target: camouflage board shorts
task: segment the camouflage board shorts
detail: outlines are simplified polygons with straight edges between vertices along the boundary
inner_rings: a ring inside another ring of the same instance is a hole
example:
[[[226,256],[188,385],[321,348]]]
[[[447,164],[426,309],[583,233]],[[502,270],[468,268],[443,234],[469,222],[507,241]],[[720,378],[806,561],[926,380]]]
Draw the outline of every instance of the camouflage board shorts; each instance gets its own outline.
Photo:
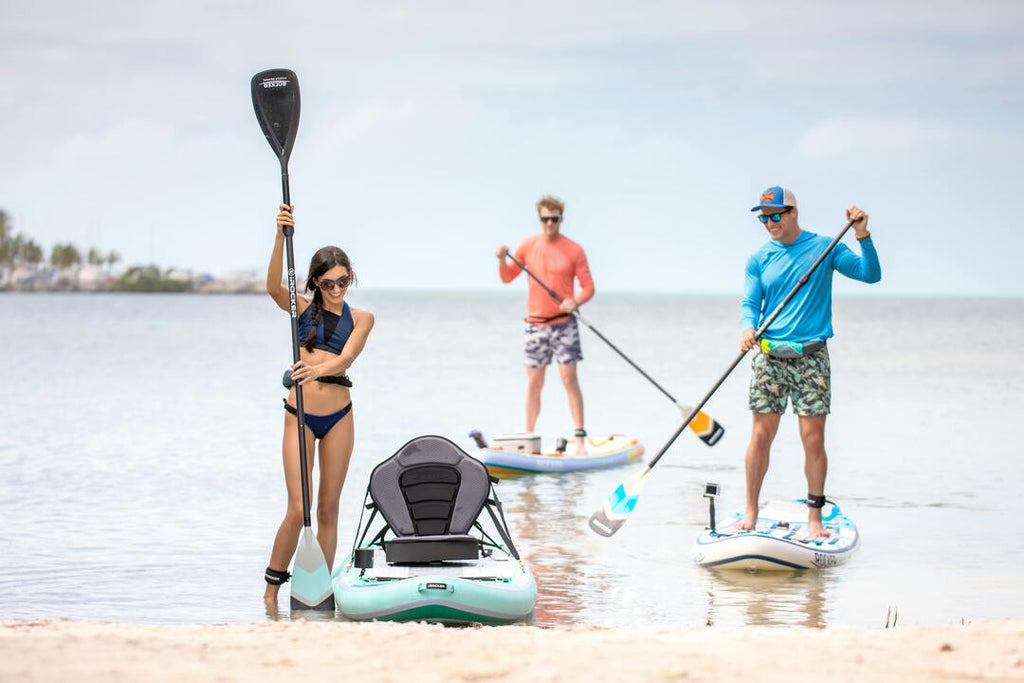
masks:
[[[539,325],[527,324],[525,331],[525,366],[530,367],[543,367],[551,363],[553,357],[558,364],[572,364],[583,360],[578,325],[575,318],[571,318],[565,322],[555,325]]]
[[[830,411],[830,360],[827,347],[823,347],[808,356],[789,359],[771,357],[767,353],[757,352],[752,360],[752,374],[749,393],[749,407],[753,412],[782,414],[786,411],[787,400],[792,399],[793,412],[799,415],[827,415]]]

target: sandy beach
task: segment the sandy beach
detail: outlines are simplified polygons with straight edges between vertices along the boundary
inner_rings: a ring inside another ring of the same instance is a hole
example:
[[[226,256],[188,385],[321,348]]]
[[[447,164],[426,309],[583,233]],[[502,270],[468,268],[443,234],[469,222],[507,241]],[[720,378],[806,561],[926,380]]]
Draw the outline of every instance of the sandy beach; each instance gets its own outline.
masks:
[[[835,627],[822,629],[720,628],[678,628],[614,629],[587,627],[544,629],[526,626],[495,628],[449,628],[423,624],[280,622],[204,626],[109,624],[46,620],[29,622],[3,622],[0,632],[0,680],[278,681],[283,680],[441,681],[584,680],[815,680],[827,676],[830,680],[873,681],[1024,680],[1024,620],[882,629]]]

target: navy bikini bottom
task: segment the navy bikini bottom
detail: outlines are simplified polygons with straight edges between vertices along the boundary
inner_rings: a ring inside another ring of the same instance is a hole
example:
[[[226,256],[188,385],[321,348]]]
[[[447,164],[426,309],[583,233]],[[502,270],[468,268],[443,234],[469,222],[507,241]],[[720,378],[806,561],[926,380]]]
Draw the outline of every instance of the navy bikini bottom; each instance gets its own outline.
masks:
[[[306,426],[310,428],[316,439],[323,439],[333,427],[351,411],[352,407],[351,402],[340,410],[330,415],[315,415],[304,412],[304,422]],[[284,407],[287,412],[297,416],[297,410],[284,399]]]

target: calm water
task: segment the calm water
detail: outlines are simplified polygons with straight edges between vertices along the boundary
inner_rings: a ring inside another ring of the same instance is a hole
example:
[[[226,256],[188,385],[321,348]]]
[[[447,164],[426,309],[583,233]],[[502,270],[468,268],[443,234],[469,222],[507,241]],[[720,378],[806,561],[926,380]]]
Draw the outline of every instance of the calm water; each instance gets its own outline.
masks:
[[[706,522],[705,480],[721,483],[720,509],[725,513],[742,505],[744,452],[749,426],[745,397],[749,365],[742,363],[705,409],[726,425],[727,435],[711,449],[687,431],[657,466],[629,523],[611,540],[587,531],[586,519],[630,469],[503,482],[499,487],[512,532],[540,582],[537,624],[664,624],[883,625],[888,607],[898,607],[901,623],[952,622],[1024,616],[1024,591],[1020,590],[1024,535],[1017,508],[1024,472],[1024,452],[1017,437],[1024,410],[1024,300],[948,300],[838,299],[835,305],[833,414],[828,421],[829,493],[862,530],[863,547],[847,566],[823,573],[759,574],[703,571],[692,563],[690,545]],[[279,456],[282,420],[280,376],[290,357],[288,319],[265,297],[26,295],[0,295],[0,369],[9,386],[0,416],[0,619],[57,616],[103,621],[224,622],[264,620],[262,571],[286,501]],[[351,302],[375,310],[378,322],[363,357],[352,371],[358,443],[342,500],[341,551],[350,543],[370,469],[414,435],[435,432],[469,448],[468,430],[517,431],[522,427],[521,294],[355,293]],[[738,302],[729,298],[604,294],[587,307],[588,319],[680,398],[696,402],[736,355]],[[585,329],[582,372],[589,431],[637,433],[653,455],[679,423],[679,411]],[[764,488],[765,498],[793,498],[806,492],[795,417],[784,419]],[[572,427],[560,384],[548,381],[539,432],[567,436]]]

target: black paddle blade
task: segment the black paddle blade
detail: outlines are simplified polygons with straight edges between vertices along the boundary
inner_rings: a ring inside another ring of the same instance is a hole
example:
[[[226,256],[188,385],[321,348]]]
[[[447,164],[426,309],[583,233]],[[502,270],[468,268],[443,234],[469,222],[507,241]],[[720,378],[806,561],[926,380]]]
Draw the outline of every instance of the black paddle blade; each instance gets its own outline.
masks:
[[[286,164],[293,147],[297,131],[300,113],[300,96],[297,76],[293,71],[286,69],[271,69],[255,74],[251,81],[251,93],[255,112],[263,133],[277,156]]]
[[[717,421],[712,418],[711,421],[711,425],[706,433],[699,434],[699,438],[709,446],[713,446],[721,439],[725,432],[724,428]]]

